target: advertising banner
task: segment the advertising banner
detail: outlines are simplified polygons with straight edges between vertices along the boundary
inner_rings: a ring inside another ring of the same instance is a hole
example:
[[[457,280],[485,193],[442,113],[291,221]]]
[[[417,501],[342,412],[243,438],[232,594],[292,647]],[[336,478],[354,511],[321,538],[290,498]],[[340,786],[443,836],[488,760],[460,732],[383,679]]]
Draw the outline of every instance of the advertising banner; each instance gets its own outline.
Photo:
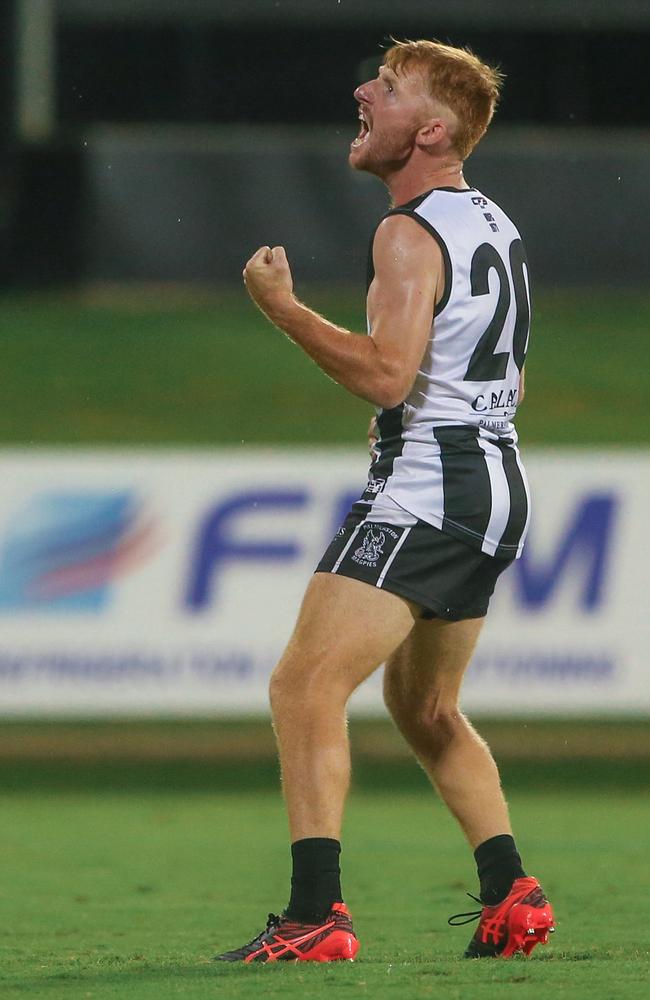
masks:
[[[239,449],[191,450],[1,451],[3,490],[0,499],[0,715],[214,714],[267,711],[267,679],[292,629],[303,592],[317,561],[366,481],[367,461],[362,450]],[[646,609],[650,572],[645,554],[645,520],[650,489],[650,452],[554,451],[529,449],[525,456],[533,497],[533,518],[524,556],[501,577],[463,692],[467,711],[511,715],[531,713],[640,713],[650,711],[650,680],[646,652],[650,644],[650,617]],[[382,711],[379,675],[354,694],[353,709],[373,713]]]

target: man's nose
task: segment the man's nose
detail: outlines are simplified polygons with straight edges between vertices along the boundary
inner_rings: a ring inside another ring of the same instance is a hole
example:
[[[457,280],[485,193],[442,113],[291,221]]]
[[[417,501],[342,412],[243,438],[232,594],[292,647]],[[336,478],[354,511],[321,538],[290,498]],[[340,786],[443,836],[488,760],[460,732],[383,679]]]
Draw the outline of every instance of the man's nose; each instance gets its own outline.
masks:
[[[360,85],[355,89],[354,94],[354,98],[358,103],[367,102],[369,101],[370,88],[370,84],[367,82]]]

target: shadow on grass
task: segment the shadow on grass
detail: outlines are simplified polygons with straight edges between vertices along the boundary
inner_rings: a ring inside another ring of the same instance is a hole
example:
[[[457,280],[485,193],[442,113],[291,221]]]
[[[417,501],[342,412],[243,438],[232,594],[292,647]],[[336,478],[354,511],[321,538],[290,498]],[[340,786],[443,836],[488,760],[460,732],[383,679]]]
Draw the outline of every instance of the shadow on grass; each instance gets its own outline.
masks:
[[[258,760],[234,761],[154,761],[105,759],[88,761],[58,759],[0,760],[0,793],[48,792],[52,793],[98,791],[136,793],[195,792],[236,793],[243,791],[273,790],[279,787],[279,772],[277,762],[266,757]],[[645,760],[600,760],[574,758],[558,760],[526,761],[509,760],[500,765],[504,785],[510,789],[544,789],[572,792],[597,788],[638,790],[648,784],[648,766]],[[417,765],[407,760],[381,760],[356,757],[353,767],[355,790],[367,792],[401,791],[414,792],[429,790],[427,780]]]

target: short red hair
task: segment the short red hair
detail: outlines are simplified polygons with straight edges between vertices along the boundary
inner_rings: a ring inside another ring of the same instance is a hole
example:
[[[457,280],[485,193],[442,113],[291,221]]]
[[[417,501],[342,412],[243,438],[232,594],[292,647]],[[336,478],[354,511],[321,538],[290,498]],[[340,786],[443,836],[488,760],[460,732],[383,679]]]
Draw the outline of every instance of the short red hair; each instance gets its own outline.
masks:
[[[396,41],[386,52],[384,63],[387,67],[397,73],[409,66],[416,66],[422,70],[432,98],[448,106],[457,118],[458,126],[453,139],[455,148],[461,159],[465,159],[483,136],[491,120],[498,101],[504,77],[500,71],[483,62],[470,51],[430,40]]]

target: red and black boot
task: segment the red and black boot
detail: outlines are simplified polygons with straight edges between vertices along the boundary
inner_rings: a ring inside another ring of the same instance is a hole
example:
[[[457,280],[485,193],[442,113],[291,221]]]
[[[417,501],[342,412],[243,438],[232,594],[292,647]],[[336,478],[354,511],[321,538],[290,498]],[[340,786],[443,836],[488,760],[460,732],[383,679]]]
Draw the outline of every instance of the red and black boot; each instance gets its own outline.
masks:
[[[359,949],[359,942],[354,933],[350,913],[344,903],[335,902],[326,917],[319,923],[304,923],[289,919],[284,915],[269,914],[266,929],[249,943],[237,949],[215,956],[215,961],[242,962],[306,961],[327,962],[354,959]]]
[[[555,930],[553,911],[537,879],[533,877],[520,877],[515,880],[509,893],[503,901],[493,906],[484,906],[480,911],[455,915],[447,921],[453,926],[459,926],[478,918],[480,923],[464,954],[464,958],[480,958],[484,957],[507,958],[519,953],[529,956],[536,944],[546,944],[550,933]],[[472,896],[478,902],[482,901]]]

